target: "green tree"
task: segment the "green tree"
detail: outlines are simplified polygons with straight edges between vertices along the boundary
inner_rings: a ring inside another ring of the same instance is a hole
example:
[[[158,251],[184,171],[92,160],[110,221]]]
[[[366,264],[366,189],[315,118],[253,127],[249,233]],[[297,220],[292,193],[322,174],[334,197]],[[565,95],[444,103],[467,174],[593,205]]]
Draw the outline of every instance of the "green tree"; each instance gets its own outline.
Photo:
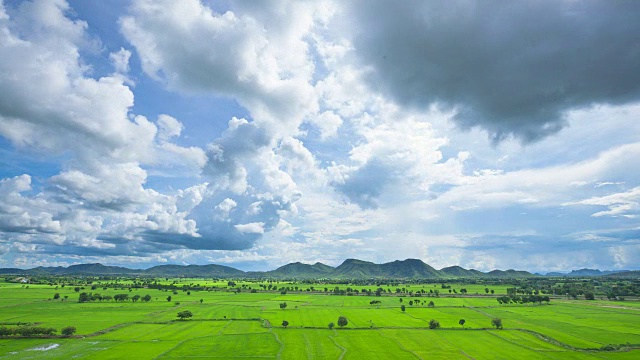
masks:
[[[493,318],[491,322],[492,326],[493,326],[497,329],[501,329],[503,328],[502,321],[500,318]]]
[[[85,292],[81,293],[80,292],[79,298],[79,302],[81,302],[81,303],[90,301],[90,295]]]
[[[132,301],[134,302],[138,302],[136,301],[140,300],[141,296],[139,295],[135,295],[132,297]]]
[[[338,319],[337,323],[341,328],[347,325],[348,323],[348,319],[346,317],[342,316],[341,315]]]
[[[289,322],[285,320],[283,320],[282,325],[285,329],[289,324]]]
[[[428,303],[428,307],[434,307],[435,305],[433,301],[431,301]]]
[[[406,309],[405,305],[401,305],[401,307],[400,307],[402,312],[405,312],[406,310]]]
[[[203,303],[203,299],[201,299],[199,300],[201,304]]]
[[[585,299],[588,300],[595,300],[595,297],[593,293],[591,292],[586,292],[584,295]]]
[[[167,299],[168,302],[171,302],[172,297],[170,296],[168,296]]]
[[[431,319],[429,322],[429,328],[432,329],[436,329],[440,328],[440,324],[439,321],[435,320],[436,319]]]
[[[60,295],[59,293],[55,293],[53,299],[55,300],[60,299]]]
[[[178,313],[177,316],[180,320],[185,320],[192,317],[193,316],[192,312],[188,310],[185,310]]]
[[[463,326],[464,328],[465,321],[466,323],[465,319],[460,319],[459,321],[459,325]]]
[[[329,329],[333,329],[335,325],[333,322],[330,322],[328,325]]]
[[[148,294],[144,296],[140,299],[144,302],[149,302],[151,300],[151,296]]]
[[[279,304],[281,310],[282,308],[283,310],[286,309],[287,305],[287,304],[288,303],[284,302]]]
[[[73,335],[76,331],[76,328],[73,326],[68,326],[63,328],[62,327],[61,334],[64,336],[69,336]]]

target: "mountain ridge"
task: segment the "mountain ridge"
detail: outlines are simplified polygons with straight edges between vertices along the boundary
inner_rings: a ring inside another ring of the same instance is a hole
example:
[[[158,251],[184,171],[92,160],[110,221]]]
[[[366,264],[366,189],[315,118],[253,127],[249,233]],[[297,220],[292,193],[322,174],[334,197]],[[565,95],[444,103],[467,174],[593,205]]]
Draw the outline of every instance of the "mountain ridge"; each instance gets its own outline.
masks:
[[[132,269],[124,267],[103,265],[99,263],[78,264],[65,267],[44,267],[40,266],[29,269],[7,268],[0,268],[0,275],[72,275],[89,276],[112,275],[162,276],[173,277],[195,277],[240,278],[315,279],[325,278],[330,279],[425,279],[468,278],[520,278],[541,276],[526,271],[509,269],[484,272],[473,269],[466,269],[456,265],[442,268],[438,270],[418,259],[397,260],[380,264],[352,258],[347,258],[337,268],[318,262],[314,264],[307,264],[300,262],[289,263],[268,271],[244,271],[228,266],[215,264],[197,265],[180,265],[174,264],[158,265],[145,269]],[[602,271],[595,269],[578,269],[566,274],[560,273],[547,273],[547,276],[614,276],[618,274],[622,276],[636,276],[640,271]]]

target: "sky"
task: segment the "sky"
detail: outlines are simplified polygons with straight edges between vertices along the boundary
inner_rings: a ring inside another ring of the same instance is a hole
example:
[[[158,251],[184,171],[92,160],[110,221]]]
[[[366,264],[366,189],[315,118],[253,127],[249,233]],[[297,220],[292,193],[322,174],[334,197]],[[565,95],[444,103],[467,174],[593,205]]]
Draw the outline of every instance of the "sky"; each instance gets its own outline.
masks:
[[[566,271],[579,268],[640,269],[640,21],[640,1],[541,0],[537,1],[332,1],[68,0],[0,1],[0,267],[64,266],[93,262],[139,268],[163,264],[221,264],[245,270],[269,270],[290,262],[338,264],[350,257],[379,263],[415,257],[437,268],[455,265],[484,271],[512,268],[531,271]]]

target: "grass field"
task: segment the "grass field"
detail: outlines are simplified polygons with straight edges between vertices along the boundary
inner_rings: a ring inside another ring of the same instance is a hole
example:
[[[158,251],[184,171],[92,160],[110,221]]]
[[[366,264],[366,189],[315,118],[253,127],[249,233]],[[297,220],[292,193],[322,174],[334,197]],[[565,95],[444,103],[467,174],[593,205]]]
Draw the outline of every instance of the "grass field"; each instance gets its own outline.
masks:
[[[120,359],[124,358],[149,359],[391,359],[640,359],[640,350],[599,351],[604,344],[640,344],[640,306],[639,302],[573,301],[554,299],[550,305],[500,305],[478,285],[466,286],[469,293],[482,295],[467,297],[428,297],[416,298],[392,296],[338,296],[302,291],[282,295],[278,292],[237,293],[220,291],[173,292],[149,289],[132,289],[128,296],[150,294],[150,302],[130,302],[99,301],[80,303],[73,287],[0,283],[0,322],[2,326],[14,326],[18,323],[31,323],[58,329],[71,325],[77,328],[76,336],[69,338],[56,337],[32,339],[0,338],[0,359]],[[113,296],[129,290],[97,287],[93,292]],[[504,330],[491,329],[491,318],[502,318]],[[177,312],[191,310],[193,319],[177,321]],[[337,327],[337,320],[342,315],[350,321],[344,328]],[[430,319],[438,320],[442,328],[435,330],[429,329]],[[505,287],[495,287],[495,295],[505,292]],[[420,300],[420,305],[408,305],[410,301]],[[283,319],[289,322],[287,329],[281,326]],[[60,293],[60,300],[52,300],[55,293]],[[427,301],[434,301],[435,307],[427,307]],[[334,329],[327,328],[330,321],[336,324]],[[371,300],[380,300],[380,304],[370,305]],[[412,285],[411,289],[421,289],[422,285]],[[282,302],[288,303],[285,309],[279,308]],[[169,284],[177,280],[161,279]],[[459,325],[459,319],[465,319],[464,326]],[[227,284],[210,282],[223,287]],[[453,288],[464,288],[463,283]]]

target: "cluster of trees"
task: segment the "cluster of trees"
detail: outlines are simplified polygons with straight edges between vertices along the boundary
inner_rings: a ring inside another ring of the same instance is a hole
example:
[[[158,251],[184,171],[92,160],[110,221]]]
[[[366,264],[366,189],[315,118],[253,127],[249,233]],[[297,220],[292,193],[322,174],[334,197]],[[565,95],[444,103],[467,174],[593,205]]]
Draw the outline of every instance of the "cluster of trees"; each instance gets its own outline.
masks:
[[[521,296],[517,295],[511,295],[507,296],[501,296],[496,298],[499,304],[511,304],[509,303],[520,304],[535,303],[542,304],[540,303],[545,302],[548,304],[551,300],[549,296],[545,295],[544,296],[540,295],[525,295]]]
[[[51,336],[57,334],[57,329],[51,327],[29,326],[22,326],[12,327],[0,326],[0,337],[13,336],[30,337],[47,336]],[[61,330],[61,334],[65,336],[71,336],[76,332],[76,328],[72,326],[67,326]]]
[[[436,304],[432,301],[427,302],[426,300],[422,301],[418,300],[410,300],[408,303],[410,306],[417,305],[417,306],[427,304],[428,307],[434,307],[435,305]],[[401,304],[403,302],[403,298],[401,298],[399,300]]]
[[[147,294],[146,296],[135,295],[131,297],[127,294],[117,294],[113,296],[107,295],[103,296],[97,293],[88,293],[84,292],[79,294],[79,302],[83,303],[93,301],[109,301],[114,300],[117,302],[122,302],[130,300],[134,302],[140,300],[144,302],[148,302],[151,300],[151,296]]]
[[[185,311],[178,312],[177,317],[181,320],[185,320],[189,318],[193,317],[193,316],[192,312],[188,310],[183,310]]]

